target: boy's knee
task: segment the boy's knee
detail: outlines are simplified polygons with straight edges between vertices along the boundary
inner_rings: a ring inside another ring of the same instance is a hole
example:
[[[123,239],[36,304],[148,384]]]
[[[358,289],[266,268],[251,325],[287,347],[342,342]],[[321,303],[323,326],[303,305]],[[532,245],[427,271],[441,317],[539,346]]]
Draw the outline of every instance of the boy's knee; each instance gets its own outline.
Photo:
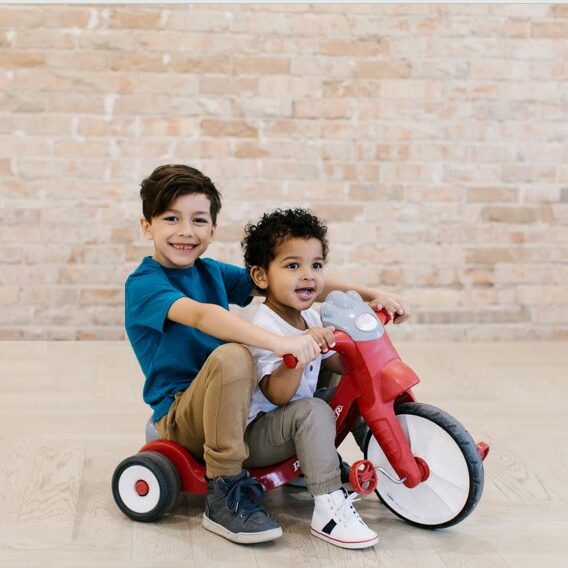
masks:
[[[321,426],[325,424],[335,427],[335,415],[329,405],[324,401],[318,398],[305,398],[293,402],[296,406],[296,420],[303,425],[314,424]]]
[[[254,363],[250,351],[243,345],[235,343],[227,343],[215,349],[210,356],[221,367],[223,377],[229,378],[234,380],[236,379],[247,380],[256,386]]]

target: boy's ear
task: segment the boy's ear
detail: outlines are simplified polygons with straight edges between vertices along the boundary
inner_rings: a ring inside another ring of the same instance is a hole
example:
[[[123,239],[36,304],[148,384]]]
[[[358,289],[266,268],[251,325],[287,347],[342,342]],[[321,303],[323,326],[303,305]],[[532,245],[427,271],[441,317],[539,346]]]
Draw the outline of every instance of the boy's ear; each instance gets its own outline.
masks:
[[[144,218],[142,218],[139,220],[142,231],[146,239],[151,240],[152,240],[151,225],[151,223],[147,220]]]
[[[215,223],[211,228],[210,239],[214,239],[216,232],[217,226]]]
[[[250,270],[250,274],[251,278],[256,286],[261,289],[265,290],[268,286],[266,271],[261,267],[257,266],[253,266]]]

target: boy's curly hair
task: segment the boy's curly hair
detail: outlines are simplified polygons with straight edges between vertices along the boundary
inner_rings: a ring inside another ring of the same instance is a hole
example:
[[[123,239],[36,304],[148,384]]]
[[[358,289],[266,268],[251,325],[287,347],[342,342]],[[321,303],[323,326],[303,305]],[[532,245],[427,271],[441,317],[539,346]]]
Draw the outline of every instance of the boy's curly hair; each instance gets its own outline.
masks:
[[[254,265],[267,269],[271,261],[275,258],[277,246],[289,238],[315,238],[321,241],[323,258],[325,260],[328,253],[327,226],[306,209],[298,208],[284,210],[277,209],[270,213],[265,213],[257,224],[247,224],[245,228],[245,236],[241,243],[244,255],[245,266],[249,271]]]

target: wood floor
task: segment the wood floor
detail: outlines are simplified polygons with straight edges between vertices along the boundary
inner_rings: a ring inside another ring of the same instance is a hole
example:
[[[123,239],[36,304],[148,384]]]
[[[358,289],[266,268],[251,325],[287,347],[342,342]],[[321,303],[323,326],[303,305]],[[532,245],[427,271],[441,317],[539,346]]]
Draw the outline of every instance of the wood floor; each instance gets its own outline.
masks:
[[[423,382],[414,389],[418,399],[441,407],[460,419],[476,439],[484,439],[492,448],[485,465],[485,490],[480,505],[469,518],[454,528],[435,532],[420,530],[399,521],[372,496],[357,504],[359,512],[380,535],[378,546],[364,551],[344,551],[309,536],[312,502],[307,492],[285,487],[267,494],[266,505],[284,528],[284,537],[272,543],[249,546],[235,545],[205,531],[200,525],[204,497],[182,495],[172,515],[154,524],[138,524],[125,517],[114,504],[109,484],[116,464],[142,446],[144,424],[150,412],[141,401],[142,376],[127,342],[72,343],[4,342],[0,344],[0,566],[147,567],[256,566],[321,567],[522,568],[568,566],[568,347],[558,343],[477,344],[404,343],[397,346],[403,359],[421,376]],[[343,457],[358,457],[351,441],[342,447]]]

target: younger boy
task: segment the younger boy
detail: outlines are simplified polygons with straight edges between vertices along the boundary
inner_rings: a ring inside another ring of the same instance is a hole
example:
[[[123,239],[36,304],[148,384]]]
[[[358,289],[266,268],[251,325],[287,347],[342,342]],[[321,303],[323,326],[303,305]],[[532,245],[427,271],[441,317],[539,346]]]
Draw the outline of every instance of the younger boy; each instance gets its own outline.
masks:
[[[341,486],[340,470],[334,441],[336,433],[334,413],[324,401],[313,397],[321,364],[340,374],[343,369],[339,355],[329,350],[334,344],[332,328],[322,328],[320,317],[311,306],[324,288],[323,268],[327,253],[326,227],[314,216],[304,209],[288,209],[265,214],[257,225],[247,225],[246,235],[242,243],[246,265],[256,286],[267,296],[252,318],[252,323],[272,333],[290,336],[312,335],[325,354],[309,362],[299,364],[292,370],[283,364],[282,358],[266,349],[251,347],[258,384],[252,394],[245,439],[251,451],[245,466],[261,466],[279,462],[297,453],[308,489],[314,497],[315,505],[311,523],[311,534],[342,548],[365,548],[378,543],[377,534],[364,523],[352,505],[353,500]]]

